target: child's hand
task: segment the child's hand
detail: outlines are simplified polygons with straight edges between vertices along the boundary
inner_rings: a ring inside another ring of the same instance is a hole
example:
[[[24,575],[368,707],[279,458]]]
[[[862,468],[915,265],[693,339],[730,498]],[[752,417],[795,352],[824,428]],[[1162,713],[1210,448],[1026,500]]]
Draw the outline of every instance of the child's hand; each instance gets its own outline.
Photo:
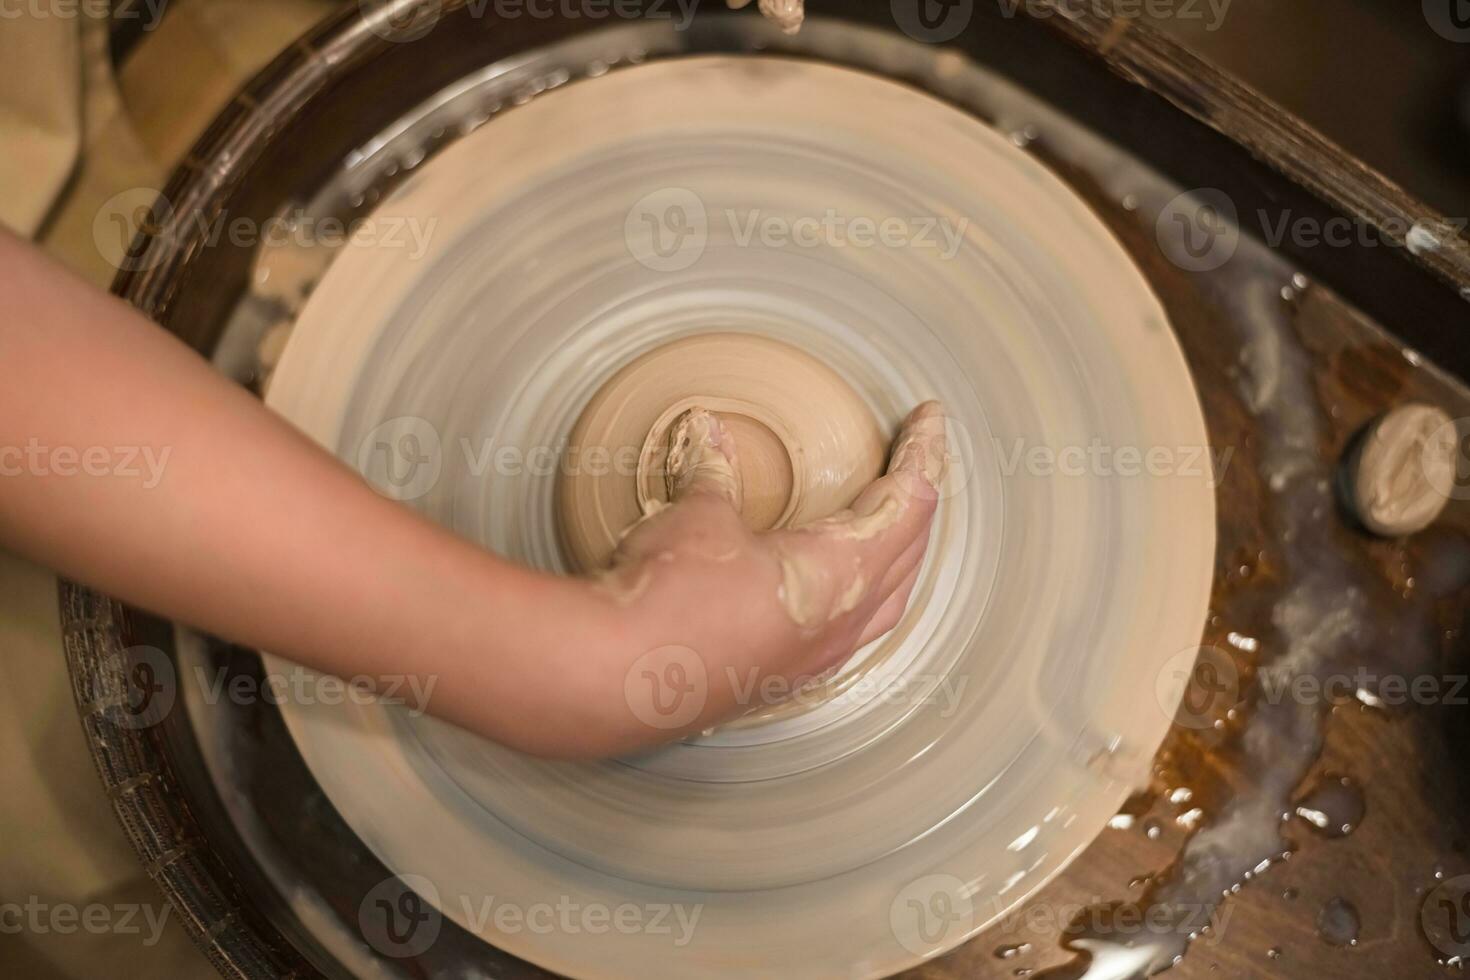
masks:
[[[756,534],[746,529],[738,515],[740,489],[734,441],[715,416],[697,410],[684,417],[674,431],[668,469],[672,505],[636,526],[619,548],[613,568],[595,583],[594,591],[638,620],[649,644],[631,664],[613,663],[624,675],[604,678],[625,700],[624,724],[607,726],[612,751],[620,752],[699,730],[763,705],[761,681],[774,676],[784,681],[764,689],[786,692],[843,664],[856,649],[895,627],[904,611],[923,559],[946,461],[944,418],[939,404],[930,401],[911,413],[898,439],[888,474],[863,491],[851,510],[806,527]]]
[[[698,731],[748,710],[762,680],[801,681],[830,669],[898,622],[922,559],[944,463],[944,418],[932,402],[913,412],[901,433],[889,473],[860,495],[851,512],[809,527],[758,535],[745,530],[732,503],[738,499],[732,440],[710,415],[686,418],[671,466],[673,504],[628,535],[613,570],[597,581],[544,575],[506,561],[370,490],[362,478],[214,370],[192,350],[121,302],[87,285],[0,228],[0,286],[8,305],[0,324],[0,361],[15,368],[0,392],[0,544],[160,614],[341,677],[432,692],[419,707],[518,750],[576,759],[621,754]],[[77,461],[107,462],[116,447],[158,451],[159,472],[150,476]],[[653,700],[666,679],[680,700]]]

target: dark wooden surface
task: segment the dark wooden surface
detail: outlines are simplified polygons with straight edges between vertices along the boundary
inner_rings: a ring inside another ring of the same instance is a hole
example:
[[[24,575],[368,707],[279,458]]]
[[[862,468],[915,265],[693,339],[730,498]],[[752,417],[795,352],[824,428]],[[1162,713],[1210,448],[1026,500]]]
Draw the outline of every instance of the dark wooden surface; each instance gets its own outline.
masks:
[[[1350,776],[1364,792],[1367,814],[1352,834],[1328,840],[1298,817],[1282,825],[1282,847],[1293,854],[1248,883],[1217,912],[1223,928],[1194,945],[1170,977],[1339,977],[1357,980],[1448,975],[1420,926],[1420,907],[1439,880],[1470,873],[1470,770],[1465,765],[1470,706],[1442,704],[1379,710],[1355,702],[1330,709],[1322,727],[1326,745],[1303,786],[1326,774]],[[992,928],[958,950],[904,976],[916,978],[1002,978],[1027,970],[1086,965],[1086,958],[1067,950],[1062,929],[1035,929],[1034,923],[1066,922],[1075,909],[1147,898],[1151,878],[1170,873],[1189,834],[1174,818],[1196,805],[1206,810],[1205,824],[1229,797],[1257,792],[1262,772],[1240,767],[1239,739],[1259,687],[1249,682],[1251,663],[1276,654],[1269,611],[1288,583],[1279,572],[1281,548],[1258,467],[1262,433],[1228,379],[1239,369],[1239,343],[1219,304],[1200,294],[1195,281],[1162,258],[1150,227],[1073,173],[1069,176],[1132,252],[1164,302],[1198,383],[1213,445],[1236,450],[1216,497],[1219,511],[1214,611],[1230,610],[1205,627],[1203,643],[1227,650],[1230,630],[1263,640],[1256,657],[1236,653],[1244,669],[1239,723],[1221,733],[1176,727],[1155,760],[1155,784],[1126,807],[1137,819],[1129,829],[1108,829],[1062,874],[1007,919],[1022,929]],[[1296,339],[1313,357],[1315,389],[1292,393],[1315,407],[1323,430],[1322,459],[1335,461],[1354,436],[1380,412],[1411,400],[1440,405],[1454,418],[1470,417],[1470,390],[1430,366],[1413,367],[1398,344],[1324,286],[1311,286],[1286,306]],[[1389,604],[1378,611],[1419,632],[1429,657],[1400,662],[1396,650],[1376,650],[1362,662],[1376,671],[1450,679],[1470,673],[1470,658],[1460,633],[1470,592],[1470,502],[1453,499],[1436,528],[1408,541],[1377,540],[1358,530],[1341,511],[1334,519],[1336,540],[1383,590]],[[1325,902],[1341,898],[1353,903],[1362,919],[1358,946],[1338,949],[1318,938],[1317,919]],[[1189,803],[1172,805],[1165,795],[1181,785],[1194,791]],[[1022,943],[1031,949],[1003,960],[996,950]]]
[[[1416,977],[1442,973],[1417,925],[1419,907],[1439,868],[1450,876],[1470,871],[1462,843],[1468,790],[1460,761],[1467,710],[1444,706],[1390,715],[1349,706],[1332,712],[1318,769],[1350,774],[1364,785],[1368,810],[1362,826],[1344,840],[1324,841],[1296,820],[1281,829],[1295,856],[1241,889],[1217,943],[1194,948],[1173,976]],[[1088,14],[1033,21],[976,3],[977,23],[955,46],[1066,109],[1101,134],[1153,163],[1183,187],[1219,186],[1246,209],[1268,203],[1319,219],[1342,213],[1361,215],[1368,226],[1386,218],[1418,220],[1430,211],[1249,92],[1153,34]],[[280,187],[310,186],[356,144],[388,123],[395,104],[427,95],[476,65],[594,26],[557,21],[453,25],[477,36],[472,45],[443,25],[417,47],[349,37],[350,12],[281,58],[219,120],[166,191],[176,210],[168,219],[186,227],[195,210],[267,217],[279,205]],[[1410,364],[1352,310],[1362,308],[1466,376],[1470,370],[1459,287],[1470,284],[1470,250],[1455,242],[1436,254],[1412,257],[1402,248],[1316,250],[1291,255],[1320,283],[1293,303],[1294,330],[1317,359],[1316,389],[1299,393],[1317,404],[1324,420],[1323,458],[1332,458],[1375,412],[1412,397],[1436,402],[1458,417],[1470,415],[1465,392]],[[146,859],[156,838],[199,862],[197,906],[214,910],[189,922],[204,946],[236,976],[270,976],[287,967],[309,976],[324,962],[310,949],[311,965],[293,953],[286,936],[303,945],[298,928],[218,815],[209,782],[182,733],[89,732],[99,757],[125,749],[146,760],[118,769],[117,806]],[[1239,450],[1220,492],[1219,596],[1237,615],[1205,637],[1218,644],[1224,629],[1268,631],[1265,621],[1273,594],[1274,529],[1265,521],[1252,421],[1224,376],[1238,362],[1238,338],[1218,304],[1162,259],[1146,226],[1075,174],[1069,176],[1139,259],[1168,308],[1200,386],[1213,441]],[[250,254],[226,247],[201,249],[185,229],[174,240],[155,239],[147,268],[121,276],[116,290],[202,350],[209,351],[248,274]],[[1158,818],[1163,832],[1153,840],[1137,829],[1108,831],[1030,903],[1055,910],[1141,897],[1149,886],[1136,880],[1168,870],[1185,842],[1171,805],[1155,793],[1135,799],[1132,809]],[[1208,812],[1231,794],[1251,793],[1258,774],[1240,769],[1232,740],[1177,731],[1159,756],[1158,791],[1185,783]],[[1391,591],[1422,567],[1449,568],[1470,539],[1470,512],[1456,501],[1439,530],[1407,545],[1369,541],[1344,526],[1338,532],[1359,563]],[[1052,935],[991,932],[911,975],[918,977],[1002,977],[1072,961],[1055,930]],[[133,639],[122,609],[85,590],[67,587],[73,669],[83,676]],[[1437,670],[1465,670],[1458,630],[1463,609],[1458,595],[1433,601],[1420,589],[1407,600],[1439,638]],[[1363,914],[1362,943],[1352,950],[1330,948],[1314,936],[1318,908],[1334,896],[1352,900]],[[812,7],[892,30],[888,0],[819,4]],[[180,830],[128,802],[147,786],[158,786]],[[341,819],[307,786],[300,807],[316,824],[338,828]],[[1253,561],[1263,582],[1253,603],[1242,600],[1234,570]],[[995,949],[1023,941],[1034,949],[1013,959],[997,959]],[[697,27],[690,37],[714,51],[725,42]],[[315,52],[333,45],[344,49],[329,71]],[[179,897],[169,866],[158,871],[160,884]],[[521,975],[521,966],[499,962],[500,975]],[[381,880],[381,868],[364,868],[365,880]],[[303,113],[297,103],[310,93],[318,99]]]

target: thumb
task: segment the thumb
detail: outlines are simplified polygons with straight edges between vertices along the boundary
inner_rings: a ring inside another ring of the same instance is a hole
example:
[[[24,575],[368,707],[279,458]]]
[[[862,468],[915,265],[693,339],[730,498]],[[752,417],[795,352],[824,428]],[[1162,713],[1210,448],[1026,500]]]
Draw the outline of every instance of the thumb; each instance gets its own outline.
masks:
[[[671,429],[665,476],[670,502],[676,502],[691,494],[711,494],[723,499],[739,512],[742,504],[743,490],[734,438],[716,415],[702,408],[694,408],[682,415]]]

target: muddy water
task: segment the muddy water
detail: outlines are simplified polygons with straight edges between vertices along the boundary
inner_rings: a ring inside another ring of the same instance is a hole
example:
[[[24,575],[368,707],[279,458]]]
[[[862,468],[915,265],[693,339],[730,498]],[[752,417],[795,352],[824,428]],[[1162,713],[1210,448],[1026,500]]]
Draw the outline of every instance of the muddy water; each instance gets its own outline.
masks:
[[[1182,226],[1168,224],[1179,190],[1034,101],[982,73],[924,52],[907,69],[935,89],[988,118],[1071,180],[1151,273],[1196,373],[1215,445],[1233,450],[1220,490],[1221,528],[1214,607],[1204,638],[1211,651],[1191,693],[1210,724],[1180,727],[1155,760],[1155,782],[1066,874],[1027,905],[1056,911],[1047,927],[1017,926],[1014,916],[954,955],[925,969],[929,976],[1141,977],[1172,968],[1176,975],[1263,976],[1331,969],[1331,975],[1421,975],[1449,958],[1417,924],[1421,904],[1447,881],[1470,869],[1459,824],[1470,796],[1451,766],[1468,728],[1446,682],[1439,697],[1421,705],[1385,689],[1387,678],[1454,677],[1463,611],[1460,593],[1470,579],[1470,515],[1457,499],[1438,528],[1409,543],[1372,541],[1349,528],[1333,493],[1337,454],[1374,415],[1413,396],[1439,405],[1456,417],[1470,416],[1470,394],[1364,321],[1338,299],[1247,238],[1219,269],[1191,269]],[[1185,218],[1198,213],[1197,201],[1184,201]],[[1332,941],[1359,933],[1359,945]]]
[[[1003,966],[962,951],[953,957],[955,975],[1018,975],[1129,980],[1172,970],[1178,975],[1299,975],[1325,965],[1340,975],[1418,975],[1448,961],[1444,940],[1416,927],[1420,906],[1441,881],[1468,869],[1459,817],[1466,798],[1453,773],[1450,741],[1465,729],[1463,700],[1454,698],[1470,553],[1465,501],[1454,498],[1439,526],[1409,542],[1376,540],[1355,529],[1336,496],[1338,456],[1377,414],[1413,398],[1438,406],[1457,419],[1470,415],[1470,393],[1246,234],[1234,238],[1246,216],[1223,234],[1235,251],[1216,268],[1186,241],[1219,192],[1187,194],[1021,93],[999,85],[981,92],[955,82],[955,91],[1074,182],[1152,274],[1197,377],[1216,448],[1233,449],[1220,491],[1221,531],[1214,602],[1189,698],[1207,712],[1180,726],[1156,758],[1155,779],[1068,874],[1027,904],[1050,915],[1013,914],[979,940],[987,949],[1028,950]]]

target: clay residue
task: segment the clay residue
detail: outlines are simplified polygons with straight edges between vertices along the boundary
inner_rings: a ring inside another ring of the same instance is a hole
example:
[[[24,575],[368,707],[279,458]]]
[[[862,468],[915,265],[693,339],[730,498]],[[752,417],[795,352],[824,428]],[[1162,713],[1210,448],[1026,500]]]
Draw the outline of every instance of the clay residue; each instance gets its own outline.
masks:
[[[891,458],[889,473],[904,471],[920,474],[930,488],[937,491],[947,472],[951,459],[948,442],[946,418],[942,403],[931,400],[918,405],[905,420]]]
[[[594,450],[613,460],[636,457],[636,473],[622,466],[565,468],[558,476],[557,515],[569,566],[580,572],[606,568],[626,530],[658,512],[661,503],[679,492],[680,484],[706,475],[724,485],[747,527],[755,531],[802,525],[837,513],[883,473],[886,436],[871,409],[846,379],[817,358],[786,343],[747,333],[711,333],[680,337],[645,352],[614,374],[593,396],[577,421],[569,443],[581,460]],[[709,445],[732,446],[733,471],[724,467],[723,451],[707,452]],[[689,447],[672,452],[688,436]],[[738,494],[730,494],[732,478],[738,485]]]
[[[778,600],[792,620],[803,632],[813,632],[856,608],[868,586],[855,561],[852,571],[852,577],[845,582],[839,582],[832,556],[819,547],[806,546],[795,548],[778,548],[777,555],[781,572],[781,581],[777,591]]]
[[[796,34],[804,22],[804,0],[759,0],[759,10],[769,18],[786,34]],[[748,6],[750,0],[728,0],[729,8],[738,10]]]
[[[735,450],[717,417],[702,408],[695,408],[683,415],[671,430],[665,477],[669,497],[672,501],[697,486],[719,494],[738,511],[742,504],[742,481],[733,458]]]
[[[1385,537],[1412,534],[1425,529],[1440,515],[1449,499],[1443,488],[1453,486],[1457,443],[1454,423],[1444,411],[1433,406],[1414,404],[1401,406],[1386,415],[1368,431],[1357,454],[1351,477],[1353,502],[1364,527]]]
[[[845,541],[865,541],[870,540],[892,527],[902,515],[904,507],[901,501],[893,495],[887,495],[874,507],[863,515],[850,510],[842,512],[828,519],[809,525],[803,529]]]

